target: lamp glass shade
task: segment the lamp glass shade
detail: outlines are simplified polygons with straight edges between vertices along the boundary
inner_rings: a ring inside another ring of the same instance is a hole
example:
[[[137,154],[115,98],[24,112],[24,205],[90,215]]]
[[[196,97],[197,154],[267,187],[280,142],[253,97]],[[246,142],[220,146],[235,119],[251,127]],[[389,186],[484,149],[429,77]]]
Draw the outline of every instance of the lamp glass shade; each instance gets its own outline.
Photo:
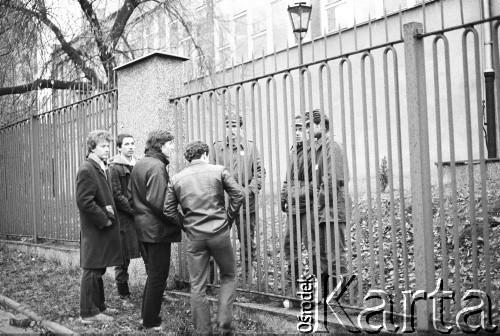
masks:
[[[304,2],[300,2],[288,7],[288,10],[294,33],[303,33],[307,32],[310,19],[311,12],[312,10],[312,6],[308,5],[307,6]]]

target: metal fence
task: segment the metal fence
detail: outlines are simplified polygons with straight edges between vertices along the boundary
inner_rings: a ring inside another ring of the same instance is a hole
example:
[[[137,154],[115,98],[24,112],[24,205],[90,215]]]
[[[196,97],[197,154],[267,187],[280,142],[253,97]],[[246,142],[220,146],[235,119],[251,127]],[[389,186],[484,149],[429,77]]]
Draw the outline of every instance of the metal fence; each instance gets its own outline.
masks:
[[[370,289],[384,289],[391,295],[397,312],[405,312],[411,294],[418,289],[433,292],[438,278],[443,278],[444,290],[454,290],[454,300],[445,300],[445,320],[451,322],[467,302],[462,297],[468,289],[481,289],[489,295],[496,311],[498,294],[498,251],[497,228],[488,219],[488,211],[500,203],[498,176],[487,175],[487,159],[484,126],[482,63],[479,54],[479,32],[486,23],[498,21],[498,17],[485,17],[480,4],[466,3],[478,13],[474,20],[464,21],[464,4],[459,2],[457,25],[444,26],[445,1],[433,3],[434,12],[426,11],[424,2],[419,17],[425,24],[403,24],[402,13],[378,23],[378,30],[372,30],[371,21],[366,29],[368,46],[360,47],[356,30],[351,34],[351,50],[347,51],[349,43],[342,34],[314,41],[309,46],[311,59],[302,65],[290,65],[289,50],[281,58],[287,66],[278,70],[276,53],[271,59],[271,69],[266,70],[266,57],[233,67],[223,78],[233,78],[232,82],[205,90],[196,90],[169,100],[175,105],[177,118],[176,132],[180,154],[187,142],[199,139],[211,144],[231,138],[224,122],[226,113],[234,113],[242,118],[243,124],[237,135],[251,140],[259,152],[266,172],[262,188],[257,196],[256,256],[253,268],[254,276],[245,277],[245,253],[239,253],[240,290],[282,298],[294,298],[297,290],[296,283],[287,278],[284,239],[287,230],[291,230],[293,238],[300,244],[302,236],[308,243],[299,255],[299,268],[292,270],[292,278],[311,270],[311,246],[319,243],[319,236],[312,233],[311,226],[318,232],[317,197],[311,199],[313,206],[306,210],[312,216],[305,233],[293,227],[290,212],[282,213],[280,206],[280,190],[289,166],[288,153],[295,146],[293,119],[298,114],[305,120],[305,112],[318,108],[328,116],[332,125],[331,138],[341,145],[344,162],[342,174],[347,177],[345,191],[353,201],[346,204],[346,228],[348,275],[356,275],[358,280],[349,286],[348,301],[353,308],[368,305],[364,297]],[[337,217],[327,229],[336,232],[333,242],[327,230],[327,245],[335,252],[328,254],[329,274],[339,274],[339,221]],[[318,193],[318,178],[332,184],[336,181],[310,172],[313,195]],[[429,322],[430,304],[416,311],[422,327]],[[467,173],[464,184],[457,182],[459,160],[465,160]],[[235,152],[217,164],[245,160],[244,152]],[[249,241],[239,241],[233,228],[233,245],[250,252]],[[494,31],[495,69],[499,70],[497,22]],[[185,250],[180,246],[179,270],[185,270]],[[390,25],[401,35],[389,41]],[[334,42],[339,54],[328,57]],[[429,29],[428,17],[438,18],[433,27]],[[333,284],[330,278],[325,294],[333,292]],[[386,40],[376,44],[371,41],[381,36]],[[387,190],[380,177],[382,173],[386,177]],[[255,67],[263,69],[261,74],[255,75]],[[335,155],[329,165],[335,167]],[[240,212],[242,223],[247,218]],[[316,161],[313,150],[310,159]],[[254,77],[244,75],[253,71]],[[231,171],[241,177],[242,172]],[[323,53],[324,58],[313,57]],[[387,163],[381,168],[382,159]]]
[[[0,141],[2,145],[0,152],[0,234],[7,235],[33,237],[35,241],[40,238],[56,240],[79,241],[79,220],[75,200],[75,185],[77,169],[86,156],[85,138],[88,132],[95,129],[106,129],[116,136],[117,89],[96,94],[52,110],[37,114],[13,124],[0,129]]]
[[[289,152],[296,144],[292,119],[299,114],[305,123],[305,111],[320,109],[330,118],[331,139],[339,143],[344,160],[341,172],[346,176],[344,192],[348,195],[346,205],[347,274],[358,276],[346,295],[349,307],[366,306],[365,295],[369,289],[384,289],[392,296],[396,311],[403,312],[412,293],[419,289],[433,291],[438,278],[443,278],[443,290],[455,291],[455,300],[444,300],[446,320],[450,322],[467,301],[461,298],[468,289],[480,289],[491,297],[493,310],[498,310],[499,272],[499,226],[491,221],[488,212],[500,204],[499,172],[494,160],[487,160],[484,126],[483,92],[486,88],[481,77],[484,68],[479,49],[482,26],[494,22],[492,42],[495,72],[500,72],[498,17],[489,17],[482,11],[480,2],[434,1],[430,12],[423,1],[421,12],[389,15],[382,20],[355,28],[313,41],[304,46],[305,64],[292,64],[289,50],[234,67],[220,76],[232,81],[207,90],[198,90],[170,99],[176,110],[175,128],[177,153],[181,154],[187,142],[200,138],[212,145],[229,137],[223,117],[230,112],[242,117],[243,123],[238,135],[250,140],[260,154],[264,175],[261,191],[256,195],[256,254],[247,278],[245,258],[240,249],[250,252],[249,242],[239,241],[233,229],[233,241],[239,256],[240,291],[263,294],[271,297],[294,298],[297,288],[294,280],[300,273],[311,271],[312,244],[317,244],[319,223],[317,212],[319,179],[332,186],[339,171],[331,171],[332,179],[314,174],[314,164],[308,172],[313,196],[307,209],[309,221],[304,233],[292,225],[290,211],[283,213],[280,205],[282,184],[290,167]],[[90,129],[104,128],[116,135],[117,90],[111,90],[20,121],[0,129],[0,234],[78,241],[79,235],[74,189],[76,171],[85,154],[85,136]],[[287,275],[284,241],[287,229],[299,245],[304,238],[309,243],[300,250],[298,270],[292,267],[291,280]],[[334,240],[327,238],[327,246],[336,252],[328,255],[329,274],[339,274],[339,241],[337,233]],[[180,277],[188,280],[185,245],[180,244],[176,261]],[[457,20],[444,26],[446,6],[455,6]],[[417,311],[420,323],[428,323],[429,305]],[[234,159],[245,162],[245,153],[236,153],[236,158],[230,155],[217,163],[224,164]],[[339,221],[336,215],[327,229],[339,233]],[[182,167],[185,163],[178,154],[174,167]],[[472,10],[479,13],[469,21],[464,19]],[[333,281],[330,277],[325,294],[333,290]],[[411,20],[422,20],[423,24],[402,24]],[[246,172],[232,171],[236,176],[245,177]],[[336,158],[333,154],[329,166],[335,167]],[[314,151],[305,159],[317,160]],[[248,221],[248,210],[239,220]],[[498,75],[495,80],[498,107]],[[218,285],[216,273],[212,283]]]

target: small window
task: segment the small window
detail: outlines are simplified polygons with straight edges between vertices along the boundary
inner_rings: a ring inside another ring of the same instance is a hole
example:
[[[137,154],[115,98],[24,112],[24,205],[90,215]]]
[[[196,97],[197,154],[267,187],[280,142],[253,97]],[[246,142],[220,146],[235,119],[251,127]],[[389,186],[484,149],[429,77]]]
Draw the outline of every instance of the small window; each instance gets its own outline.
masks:
[[[327,28],[328,32],[337,31],[339,28],[343,28],[347,27],[346,16],[347,18],[346,8],[347,10],[346,1],[344,0],[329,0],[326,9],[327,21],[328,25]]]

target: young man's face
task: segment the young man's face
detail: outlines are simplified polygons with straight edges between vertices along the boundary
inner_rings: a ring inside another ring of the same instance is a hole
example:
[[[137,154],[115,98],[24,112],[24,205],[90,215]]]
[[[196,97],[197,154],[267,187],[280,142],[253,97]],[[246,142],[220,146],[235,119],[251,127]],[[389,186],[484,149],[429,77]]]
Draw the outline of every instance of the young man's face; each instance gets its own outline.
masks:
[[[296,141],[297,143],[301,143],[303,140],[303,134],[305,131],[305,139],[307,140],[309,137],[308,129],[305,129],[301,126],[303,125],[296,125],[295,128],[295,135]]]
[[[310,128],[310,133],[316,138],[321,138],[322,134],[321,124],[316,124],[314,122]]]
[[[109,156],[110,144],[110,142],[104,139],[100,139],[97,143],[95,148],[91,151],[95,154],[102,160],[106,160]]]
[[[238,132],[238,130],[239,126],[235,123],[226,123],[227,134],[234,138],[237,136]],[[240,133],[241,135],[241,131],[240,129]]]
[[[168,158],[170,158],[172,153],[174,149],[174,143],[172,139],[171,141],[167,141],[161,148],[161,152]]]
[[[120,146],[118,149],[118,150],[121,154],[123,156],[129,159],[133,157],[135,146],[135,142],[133,138],[131,137],[125,137],[122,142],[121,148]]]

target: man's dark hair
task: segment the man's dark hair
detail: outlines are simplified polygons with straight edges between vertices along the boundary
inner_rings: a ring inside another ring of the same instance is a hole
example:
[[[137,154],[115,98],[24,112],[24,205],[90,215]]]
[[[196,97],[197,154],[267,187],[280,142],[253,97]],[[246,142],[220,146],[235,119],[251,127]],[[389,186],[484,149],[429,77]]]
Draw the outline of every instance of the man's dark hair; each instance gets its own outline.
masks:
[[[314,109],[312,113],[313,120],[314,124],[319,125],[321,125],[321,119],[324,119],[325,129],[325,131],[329,131],[329,118],[318,109]],[[309,112],[305,112],[306,125],[310,119]]]
[[[196,159],[200,159],[205,152],[208,156],[209,150],[209,148],[207,144],[201,141],[193,141],[186,146],[186,149],[184,155],[187,161],[191,162],[191,161]]]
[[[135,138],[130,134],[126,133],[122,133],[117,136],[116,143],[117,148],[121,148],[124,138],[130,137],[131,138]]]
[[[161,151],[161,148],[165,143],[174,139],[174,137],[169,131],[163,130],[154,130],[149,133],[148,136],[145,147],[145,153],[146,153],[151,150],[159,152]]]
[[[89,154],[96,148],[97,144],[100,140],[104,140],[109,142],[113,141],[111,135],[108,131],[104,130],[96,130],[88,133],[86,141],[87,147],[87,154]]]

